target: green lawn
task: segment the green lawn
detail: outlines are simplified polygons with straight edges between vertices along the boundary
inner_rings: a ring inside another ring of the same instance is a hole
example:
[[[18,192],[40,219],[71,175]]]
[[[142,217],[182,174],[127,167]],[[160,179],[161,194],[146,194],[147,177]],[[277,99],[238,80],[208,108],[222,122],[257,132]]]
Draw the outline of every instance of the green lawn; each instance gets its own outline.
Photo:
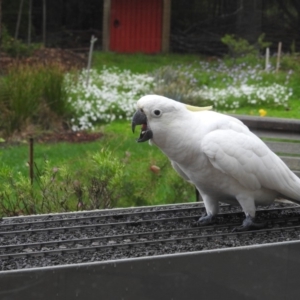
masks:
[[[31,196],[27,163],[28,159],[28,144],[11,147],[1,147],[0,152],[1,160],[0,183],[2,187],[2,191],[14,189],[9,198],[0,192],[0,215],[8,215],[8,212],[3,210],[2,204],[17,203],[17,198],[27,197],[30,203],[34,202],[35,210],[30,212],[43,212],[73,210],[77,209],[78,196],[75,187],[76,182],[84,183],[83,192],[85,196],[83,198],[84,208],[102,208],[101,204],[90,203],[89,197],[91,193],[93,178],[103,179],[104,185],[109,185],[110,179],[105,183],[106,178],[110,178],[120,169],[116,168],[108,161],[105,167],[95,164],[90,158],[95,155],[101,153],[101,148],[111,152],[113,157],[123,168],[119,180],[112,189],[114,200],[113,206],[122,207],[146,205],[153,205],[167,203],[180,203],[195,200],[193,187],[181,179],[172,168],[168,160],[159,149],[146,143],[136,143],[137,132],[133,135],[129,121],[116,121],[102,127],[101,130],[104,134],[103,138],[93,142],[76,144],[63,143],[51,144],[36,144],[34,148],[34,160],[37,167],[33,187],[35,200],[30,200]],[[13,208],[6,209],[13,215],[18,211],[25,213],[22,203]],[[63,207],[59,202],[64,193],[68,194],[69,199]],[[154,173],[150,168],[154,165],[160,168],[159,173]],[[53,198],[53,202],[49,207],[42,202],[49,202]],[[112,170],[113,174],[108,174],[106,170]],[[46,201],[41,196],[42,189]],[[5,171],[9,170],[9,176]],[[23,209],[18,209],[19,205]]]
[[[110,52],[95,52],[93,58],[93,68],[101,70],[103,66],[110,67],[117,67],[121,70],[129,70],[135,73],[148,73],[153,71],[164,66],[176,66],[181,64],[186,65],[192,64],[204,58],[200,56],[194,55],[168,54],[147,55],[143,54],[122,54]]]

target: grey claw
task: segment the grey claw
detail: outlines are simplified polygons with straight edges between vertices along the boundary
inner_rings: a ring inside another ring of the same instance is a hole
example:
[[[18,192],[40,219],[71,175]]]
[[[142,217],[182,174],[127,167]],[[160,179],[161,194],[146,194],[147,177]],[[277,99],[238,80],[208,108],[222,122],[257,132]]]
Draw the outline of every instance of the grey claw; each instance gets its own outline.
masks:
[[[197,222],[198,227],[200,224],[200,226],[205,225],[209,225],[214,224],[216,220],[216,216],[210,215],[207,215],[200,217],[198,221]]]
[[[239,232],[251,230],[256,230],[264,228],[266,226],[266,222],[260,223],[255,222],[255,218],[253,218],[250,216],[248,214],[244,220],[242,225],[233,229],[232,232]]]

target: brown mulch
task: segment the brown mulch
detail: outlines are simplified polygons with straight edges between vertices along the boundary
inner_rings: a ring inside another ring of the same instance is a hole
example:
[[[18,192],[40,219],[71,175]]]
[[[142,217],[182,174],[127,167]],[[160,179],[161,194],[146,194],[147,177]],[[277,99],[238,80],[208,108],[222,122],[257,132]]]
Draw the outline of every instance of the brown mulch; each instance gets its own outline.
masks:
[[[82,131],[78,132],[68,131],[66,132],[62,132],[58,133],[54,132],[49,133],[45,133],[35,138],[34,140],[39,143],[49,143],[64,142],[75,143],[90,142],[95,141],[99,139],[103,136],[103,133],[99,132],[88,132]]]
[[[33,139],[35,143],[48,144],[63,142],[68,143],[86,143],[96,141],[103,137],[103,133],[99,132],[90,132],[82,131],[78,132],[66,131],[56,132],[48,132],[42,133],[38,135],[32,134],[28,134],[16,135],[12,138],[10,138],[4,141],[0,142],[0,148],[12,146],[17,146],[24,143],[29,142],[30,138],[34,138]]]
[[[69,50],[54,48],[42,48],[34,51],[33,55],[29,57],[23,58],[15,58],[11,57],[4,52],[0,52],[0,69],[1,73],[5,73],[9,68],[17,64],[27,64],[29,65],[42,64],[46,65],[57,64],[63,67],[64,69],[69,70],[76,68],[79,69],[86,67],[87,63],[86,55],[76,53]]]

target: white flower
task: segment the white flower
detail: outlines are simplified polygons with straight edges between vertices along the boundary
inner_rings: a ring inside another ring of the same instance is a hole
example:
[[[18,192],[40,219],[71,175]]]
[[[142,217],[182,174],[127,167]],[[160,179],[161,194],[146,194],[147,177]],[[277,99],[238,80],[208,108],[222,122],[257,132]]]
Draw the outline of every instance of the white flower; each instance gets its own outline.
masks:
[[[104,68],[101,71],[91,70],[90,75],[89,86],[86,85],[86,78],[87,74],[86,70],[82,70],[77,80],[74,80],[70,74],[66,75],[67,90],[69,94],[69,101],[72,105],[76,113],[76,117],[72,118],[72,130],[92,129],[94,123],[101,121],[108,122],[125,117],[129,119],[135,111],[135,106],[136,102],[141,96],[150,91],[154,81],[153,77],[143,74],[134,74],[127,70],[121,71],[116,68]]]

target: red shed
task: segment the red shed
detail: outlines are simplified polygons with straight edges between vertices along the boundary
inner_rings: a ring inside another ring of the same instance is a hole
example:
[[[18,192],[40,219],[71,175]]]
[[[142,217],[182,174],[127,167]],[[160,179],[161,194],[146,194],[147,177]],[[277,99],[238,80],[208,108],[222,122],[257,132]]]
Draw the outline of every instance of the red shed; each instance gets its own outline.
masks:
[[[147,53],[152,53],[167,52],[169,48],[170,22],[170,0],[104,0],[103,34],[103,50],[127,53],[134,53],[138,52]]]

